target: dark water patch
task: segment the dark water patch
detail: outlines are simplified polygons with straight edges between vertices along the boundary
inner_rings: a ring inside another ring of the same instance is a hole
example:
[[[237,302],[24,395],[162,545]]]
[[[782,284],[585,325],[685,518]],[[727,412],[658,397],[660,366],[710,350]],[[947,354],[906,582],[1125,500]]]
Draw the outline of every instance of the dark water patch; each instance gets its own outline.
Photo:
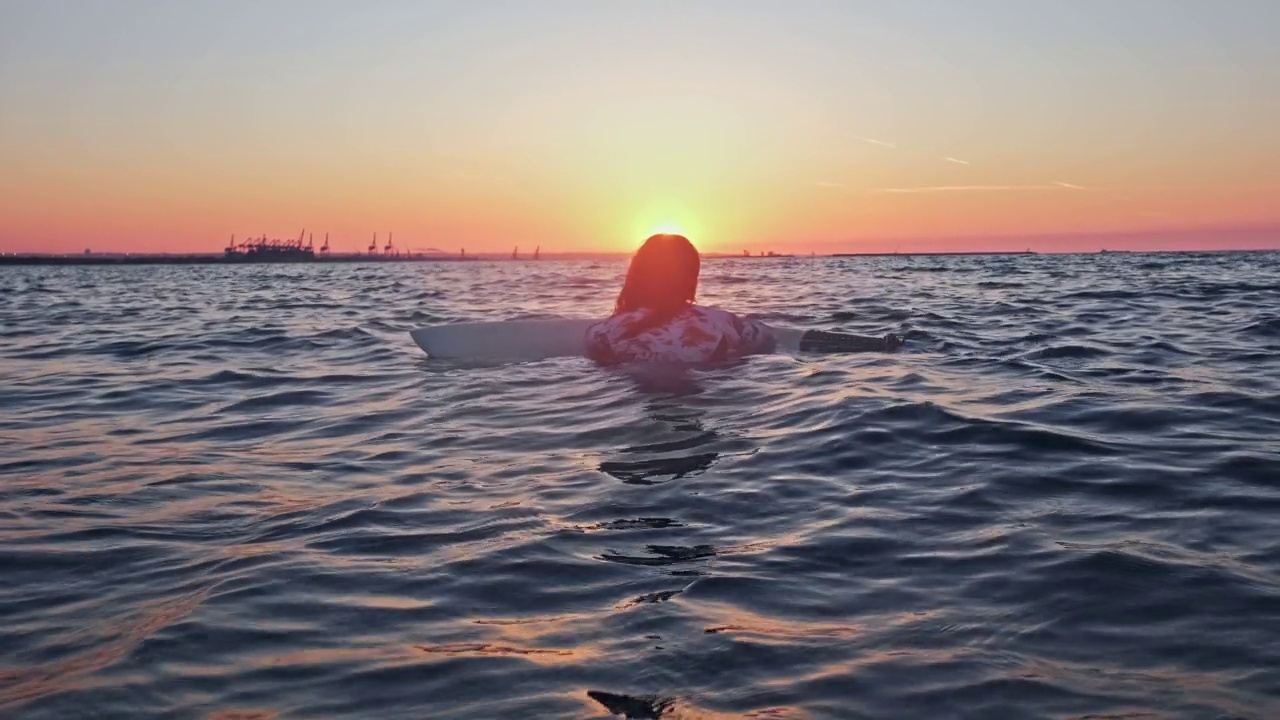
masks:
[[[277,381],[272,378],[263,376],[250,371],[221,369],[193,382],[204,385],[235,385],[243,387],[273,387]]]
[[[1260,319],[1247,325],[1241,329],[1241,332],[1268,338],[1280,338],[1280,317],[1273,317]]]
[[[667,602],[682,592],[681,590],[668,590],[641,595],[632,599],[622,606],[623,609],[640,605],[654,604]]]
[[[1244,451],[1230,453],[1220,457],[1212,470],[1213,474],[1243,483],[1259,485],[1272,488],[1280,488],[1280,447],[1267,454]]]
[[[625,530],[648,529],[654,530],[683,527],[683,523],[670,518],[637,518],[608,521],[589,526],[581,526],[574,529],[589,531],[596,530]]]
[[[643,556],[631,555],[610,551],[601,555],[600,559],[623,564],[651,566],[666,566],[694,562],[716,556],[716,551],[714,547],[707,545],[703,545],[691,547],[649,545],[646,549],[648,554]]]
[[[674,700],[669,698],[647,697],[638,697],[595,690],[589,690],[588,696],[597,702],[612,715],[639,720],[657,720],[663,717],[674,704]]]
[[[1026,359],[1037,360],[1060,359],[1088,359],[1108,356],[1112,353],[1102,348],[1079,344],[1056,344],[1025,354]]]

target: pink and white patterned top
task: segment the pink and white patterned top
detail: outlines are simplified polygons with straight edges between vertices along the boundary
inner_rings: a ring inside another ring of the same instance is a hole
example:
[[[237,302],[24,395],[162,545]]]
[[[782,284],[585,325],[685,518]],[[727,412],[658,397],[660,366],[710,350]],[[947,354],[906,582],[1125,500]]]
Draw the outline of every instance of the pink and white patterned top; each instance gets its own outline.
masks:
[[[691,305],[662,324],[635,332],[636,325],[643,323],[649,311],[639,310],[620,313],[589,327],[586,332],[587,356],[598,362],[609,364],[624,362],[674,362],[697,363],[733,360],[747,355],[771,352],[776,344],[773,336],[766,325],[714,307]]]

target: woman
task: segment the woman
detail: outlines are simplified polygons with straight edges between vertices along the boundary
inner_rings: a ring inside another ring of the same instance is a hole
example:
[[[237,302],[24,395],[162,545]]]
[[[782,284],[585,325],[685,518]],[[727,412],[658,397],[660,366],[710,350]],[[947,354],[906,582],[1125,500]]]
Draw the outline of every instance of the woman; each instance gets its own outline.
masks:
[[[587,355],[600,363],[639,362],[677,362],[696,363],[732,360],[748,355],[773,352],[777,342],[774,332],[764,324],[721,309],[694,304],[700,267],[700,256],[690,241],[681,235],[659,234],[647,239],[632,259],[612,317],[589,327],[586,334]],[[901,346],[902,340],[890,334],[882,339],[807,330],[800,340],[800,350],[839,352],[874,350],[889,351]]]

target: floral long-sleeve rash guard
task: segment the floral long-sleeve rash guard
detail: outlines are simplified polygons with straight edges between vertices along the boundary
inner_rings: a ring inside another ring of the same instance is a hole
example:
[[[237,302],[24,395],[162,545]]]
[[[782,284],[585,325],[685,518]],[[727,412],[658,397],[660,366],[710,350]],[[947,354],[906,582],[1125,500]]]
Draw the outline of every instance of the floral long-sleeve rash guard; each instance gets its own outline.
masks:
[[[775,341],[772,332],[763,324],[714,307],[691,305],[668,320],[652,327],[644,327],[649,311],[639,310],[620,313],[589,327],[586,333],[587,356],[601,363],[642,362],[677,362],[696,363],[732,360],[748,355],[773,351]]]

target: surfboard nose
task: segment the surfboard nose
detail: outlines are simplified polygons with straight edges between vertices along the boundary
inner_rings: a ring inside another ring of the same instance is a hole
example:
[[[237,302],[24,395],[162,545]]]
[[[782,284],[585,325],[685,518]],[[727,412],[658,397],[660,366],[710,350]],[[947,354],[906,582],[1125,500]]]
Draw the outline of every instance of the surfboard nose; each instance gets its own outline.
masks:
[[[417,328],[409,332],[417,345],[432,357],[471,361],[507,361],[516,362],[533,361],[556,357],[584,356],[585,352],[584,336],[587,328],[599,320],[559,318],[449,323]]]
[[[428,328],[415,328],[409,332],[410,336],[417,345],[425,352],[429,355],[432,354],[427,344],[428,332]]]

